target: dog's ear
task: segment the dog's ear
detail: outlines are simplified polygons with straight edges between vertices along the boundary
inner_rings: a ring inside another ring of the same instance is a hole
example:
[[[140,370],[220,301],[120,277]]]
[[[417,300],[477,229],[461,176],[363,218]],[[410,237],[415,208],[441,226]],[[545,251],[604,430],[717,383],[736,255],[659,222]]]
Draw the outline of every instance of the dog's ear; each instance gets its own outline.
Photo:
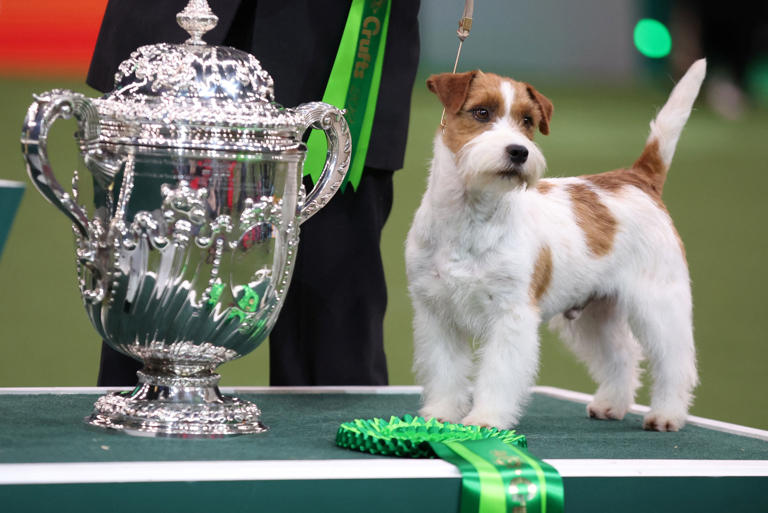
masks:
[[[448,112],[453,113],[457,113],[464,103],[467,97],[471,81],[477,75],[478,71],[471,71],[469,72],[455,74],[451,73],[444,73],[430,76],[427,80],[427,86],[430,91],[436,94]]]
[[[541,119],[538,126],[541,133],[545,135],[549,134],[549,126],[553,111],[553,105],[551,101],[539,92],[532,86],[526,83],[526,88],[531,99],[537,104],[541,114]]]

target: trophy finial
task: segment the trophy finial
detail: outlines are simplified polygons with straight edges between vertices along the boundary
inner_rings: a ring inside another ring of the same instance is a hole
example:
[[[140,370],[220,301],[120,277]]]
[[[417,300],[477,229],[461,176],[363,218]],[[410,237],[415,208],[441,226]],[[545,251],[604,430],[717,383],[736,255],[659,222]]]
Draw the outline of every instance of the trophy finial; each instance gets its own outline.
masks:
[[[206,0],[190,0],[186,7],[182,11],[177,14],[176,18],[178,23],[183,29],[189,33],[191,37],[186,42],[186,44],[199,45],[207,44],[202,39],[202,35],[215,27],[218,21],[218,17],[212,12]]]

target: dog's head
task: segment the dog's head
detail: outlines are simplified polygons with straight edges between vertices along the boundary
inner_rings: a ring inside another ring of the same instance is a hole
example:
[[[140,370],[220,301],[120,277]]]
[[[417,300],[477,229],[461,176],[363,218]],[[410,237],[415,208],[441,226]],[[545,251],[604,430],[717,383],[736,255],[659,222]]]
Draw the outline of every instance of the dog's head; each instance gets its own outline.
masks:
[[[501,184],[516,187],[525,184],[530,188],[543,175],[546,165],[543,155],[533,140],[536,127],[543,134],[549,134],[549,125],[553,110],[553,104],[530,84],[479,71],[456,74],[446,73],[431,76],[427,81],[428,89],[436,94],[445,108],[445,127],[442,135],[444,144],[453,154],[459,171],[468,187],[497,187]]]

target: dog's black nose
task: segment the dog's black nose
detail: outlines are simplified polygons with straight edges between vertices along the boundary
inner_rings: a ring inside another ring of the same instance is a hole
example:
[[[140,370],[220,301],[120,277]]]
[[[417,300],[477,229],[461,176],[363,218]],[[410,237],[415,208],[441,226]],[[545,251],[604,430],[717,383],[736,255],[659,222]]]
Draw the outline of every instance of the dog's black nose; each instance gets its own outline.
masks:
[[[528,156],[528,152],[527,148],[521,145],[510,145],[505,148],[513,164],[522,164],[526,161]]]

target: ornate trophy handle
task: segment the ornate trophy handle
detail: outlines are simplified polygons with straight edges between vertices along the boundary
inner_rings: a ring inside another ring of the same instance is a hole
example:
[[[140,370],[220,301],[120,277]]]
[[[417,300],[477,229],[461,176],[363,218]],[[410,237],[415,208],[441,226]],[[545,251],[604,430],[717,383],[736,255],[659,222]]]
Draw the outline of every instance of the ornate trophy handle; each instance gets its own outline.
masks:
[[[320,129],[324,131],[326,136],[328,149],[324,168],[317,182],[300,207],[299,216],[299,223],[303,223],[329,202],[341,185],[349,167],[351,154],[351,138],[348,126],[342,111],[332,105],[320,102],[313,102],[299,105],[296,110],[304,117],[304,131],[310,128]]]
[[[35,97],[35,102],[30,105],[24,122],[21,140],[22,150],[26,160],[28,173],[37,190],[50,202],[70,218],[83,237],[88,238],[88,216],[76,202],[76,196],[65,191],[55,177],[47,156],[47,138],[50,127],[58,119],[68,119],[74,116],[78,122],[79,131],[76,135],[80,142],[81,150],[85,150],[99,135],[98,112],[91,102],[81,94],[66,90],[53,90]]]

